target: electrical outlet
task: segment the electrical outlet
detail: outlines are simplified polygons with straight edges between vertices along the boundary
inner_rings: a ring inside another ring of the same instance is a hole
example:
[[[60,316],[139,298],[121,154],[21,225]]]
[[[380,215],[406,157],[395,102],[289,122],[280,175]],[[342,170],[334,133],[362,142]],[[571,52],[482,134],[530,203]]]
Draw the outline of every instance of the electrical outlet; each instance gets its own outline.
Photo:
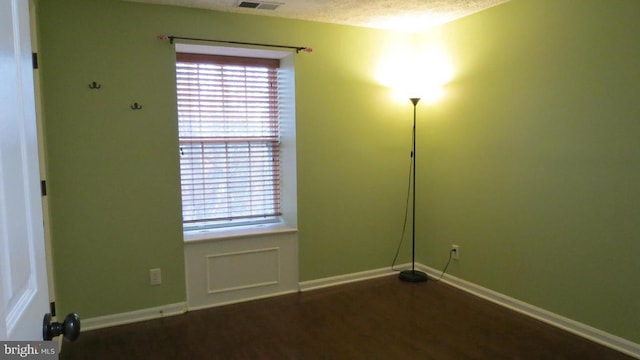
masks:
[[[460,256],[460,249],[459,245],[453,244],[451,246],[451,255],[452,259],[457,260],[459,260]]]
[[[162,278],[161,269],[159,268],[149,269],[149,273],[150,283],[152,285],[160,285],[162,282]]]

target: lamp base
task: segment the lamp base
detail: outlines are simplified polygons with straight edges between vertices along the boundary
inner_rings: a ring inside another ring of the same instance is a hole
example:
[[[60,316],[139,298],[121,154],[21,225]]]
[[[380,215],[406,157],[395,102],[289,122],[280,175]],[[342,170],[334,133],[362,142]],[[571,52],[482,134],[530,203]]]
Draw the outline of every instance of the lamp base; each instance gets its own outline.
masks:
[[[400,280],[408,282],[422,282],[427,281],[428,277],[427,277],[426,273],[416,270],[406,270],[400,272],[399,277]]]

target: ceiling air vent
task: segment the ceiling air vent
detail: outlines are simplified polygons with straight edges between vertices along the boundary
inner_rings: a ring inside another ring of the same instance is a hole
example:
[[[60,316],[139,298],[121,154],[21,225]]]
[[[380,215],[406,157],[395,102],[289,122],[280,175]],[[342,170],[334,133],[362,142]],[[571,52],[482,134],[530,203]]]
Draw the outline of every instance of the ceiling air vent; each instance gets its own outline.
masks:
[[[282,3],[263,2],[245,1],[241,1],[237,6],[237,7],[242,8],[263,9],[268,10],[274,10],[279,7]]]

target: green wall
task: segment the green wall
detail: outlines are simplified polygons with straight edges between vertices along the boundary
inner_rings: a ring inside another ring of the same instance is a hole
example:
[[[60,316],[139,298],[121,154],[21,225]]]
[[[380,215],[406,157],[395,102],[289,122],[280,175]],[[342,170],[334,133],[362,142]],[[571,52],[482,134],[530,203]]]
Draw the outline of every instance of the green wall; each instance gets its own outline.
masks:
[[[422,234],[421,261],[442,269],[451,243],[461,245],[461,259],[448,268],[453,275],[633,341],[640,342],[640,289],[637,278],[640,273],[640,100],[640,2],[633,0],[587,0],[579,2],[563,0],[516,0],[423,34],[423,44],[441,44],[450,57],[457,74],[446,88],[446,97],[438,104],[423,107],[422,152],[428,154],[421,168],[420,230]]]
[[[410,117],[410,107],[389,101],[387,89],[373,82],[376,58],[385,52],[385,45],[403,42],[406,35],[358,28],[165,6],[156,6],[112,0],[45,0],[38,3],[50,208],[56,294],[61,313],[77,311],[85,318],[124,312],[185,301],[185,289],[180,204],[173,45],[155,38],[159,34],[307,46],[315,48],[313,52],[296,54],[299,261],[301,281],[390,266],[402,225],[405,171],[408,159],[409,123],[396,120]],[[163,286],[148,286],[148,269],[158,267],[163,269]],[[93,81],[103,84],[101,90],[90,90],[87,85]],[[137,101],[144,109],[135,112],[128,107]]]
[[[389,266],[402,228],[410,141],[411,104],[392,100],[388,90],[374,81],[378,61],[394,49],[413,40],[426,45],[439,44],[450,57],[456,73],[440,103],[419,105],[418,262],[443,269],[452,242],[461,245],[461,259],[448,268],[453,275],[639,343],[640,292],[634,281],[638,272],[640,196],[639,102],[635,98],[640,91],[640,3],[635,0],[583,0],[579,6],[568,0],[515,0],[416,36],[344,26],[105,0],[38,0],[51,222],[57,299],[62,313],[73,310],[88,318],[184,301],[184,268],[182,252],[172,46],[155,38],[159,34],[311,46],[315,52],[296,55],[296,88],[300,281],[304,281]],[[162,267],[164,285],[148,286],[148,268]],[[89,90],[87,84],[95,80],[104,85],[100,91]],[[399,263],[409,261],[407,241]],[[141,112],[128,109],[132,102],[143,104]]]

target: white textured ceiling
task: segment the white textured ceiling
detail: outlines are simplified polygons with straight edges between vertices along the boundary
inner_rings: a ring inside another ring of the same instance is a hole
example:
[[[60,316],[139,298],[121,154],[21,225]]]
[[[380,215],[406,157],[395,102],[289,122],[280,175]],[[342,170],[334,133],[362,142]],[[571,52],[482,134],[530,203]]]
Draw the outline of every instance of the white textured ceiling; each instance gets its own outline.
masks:
[[[471,14],[505,2],[510,0],[360,0],[286,0],[274,1],[264,0],[268,3],[277,3],[281,4],[276,10],[237,8],[239,0],[124,0],[129,1],[190,7],[241,13],[298,19],[321,22],[402,31],[421,31]],[[257,2],[261,0],[250,0]]]

